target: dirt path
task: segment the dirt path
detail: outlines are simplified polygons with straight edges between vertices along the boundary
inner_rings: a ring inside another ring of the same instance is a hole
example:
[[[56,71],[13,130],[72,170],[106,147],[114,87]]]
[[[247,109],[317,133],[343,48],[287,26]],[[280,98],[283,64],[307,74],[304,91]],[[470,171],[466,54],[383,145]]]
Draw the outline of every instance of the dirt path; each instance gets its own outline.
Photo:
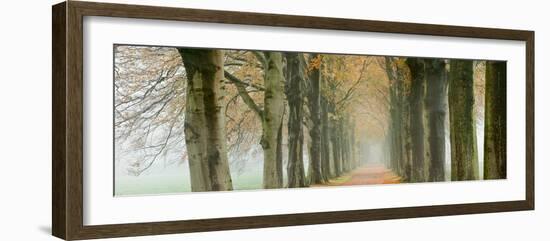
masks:
[[[314,186],[338,186],[357,185],[380,184],[387,184],[400,183],[400,177],[392,171],[381,164],[368,164],[358,168],[347,174],[335,179],[330,180],[329,183]]]

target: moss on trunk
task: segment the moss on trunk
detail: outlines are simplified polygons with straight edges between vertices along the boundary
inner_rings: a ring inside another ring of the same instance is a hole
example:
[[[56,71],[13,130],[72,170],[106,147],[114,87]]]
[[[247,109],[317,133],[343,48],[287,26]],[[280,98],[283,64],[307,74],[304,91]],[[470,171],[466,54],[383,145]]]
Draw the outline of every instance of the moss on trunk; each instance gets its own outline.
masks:
[[[225,122],[223,98],[225,94],[223,63],[223,51],[219,50],[185,49],[178,49],[183,61],[187,74],[188,87],[187,91],[186,112],[184,129],[191,173],[191,185],[193,191],[212,191],[233,190],[232,183],[227,156]]]
[[[476,128],[474,114],[474,94],[473,71],[473,61],[469,60],[451,60],[448,96],[450,124],[451,162],[451,180],[475,180],[479,179],[477,151]]]
[[[278,153],[277,155],[278,131],[283,120],[284,102],[284,86],[283,63],[283,57],[281,52],[265,52],[266,61],[265,80],[264,109],[262,119],[262,126],[263,132],[261,140],[261,145],[264,152],[263,187],[267,189],[274,188],[281,188],[283,185],[283,180],[280,178],[282,170],[278,169]]]
[[[412,161],[411,182],[422,182],[426,181],[425,171],[424,173],[425,166],[424,129],[424,107],[425,85],[426,70],[424,60],[417,58],[408,58],[407,61],[411,74],[411,84],[410,107],[410,126]]]
[[[286,53],[287,67],[287,88],[284,89],[287,97],[289,109],[288,128],[288,164],[287,162],[288,187],[306,187],[306,182],[303,158],[303,148],[304,144],[303,127],[304,98],[305,66],[305,61],[303,55],[299,53]]]
[[[506,156],[506,143],[507,139],[506,132],[506,62],[500,61],[488,61],[486,67],[485,117],[484,162],[484,179],[503,179],[507,177]]]
[[[435,182],[445,180],[445,172],[444,168],[445,164],[445,119],[447,111],[445,104],[446,90],[446,84],[445,61],[438,59],[426,59],[426,89],[425,106],[427,114],[428,123],[429,173],[428,181]]]

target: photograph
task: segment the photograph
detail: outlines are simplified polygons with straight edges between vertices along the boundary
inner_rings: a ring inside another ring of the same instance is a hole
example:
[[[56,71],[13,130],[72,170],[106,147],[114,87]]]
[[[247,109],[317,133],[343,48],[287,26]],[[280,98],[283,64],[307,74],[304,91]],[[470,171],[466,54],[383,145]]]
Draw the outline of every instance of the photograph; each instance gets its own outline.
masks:
[[[4,2],[2,14],[2,81],[0,131],[2,138],[2,196],[0,208],[0,241],[120,240],[189,241],[350,241],[378,240],[465,241],[537,241],[549,237],[550,209],[550,177],[545,171],[550,169],[550,148],[546,148],[545,134],[550,132],[550,93],[550,72],[545,69],[550,63],[543,53],[550,53],[550,9],[546,1],[404,1],[211,0],[191,1],[157,0],[27,0]]]
[[[52,234],[69,240],[262,228],[534,210],[534,92],[535,32],[529,28],[496,28],[477,24],[451,25],[434,21],[399,21],[292,14],[119,4],[70,1],[53,6],[52,77],[52,142]]]
[[[362,55],[335,53],[289,52],[282,51],[113,44],[113,94],[114,196],[159,195],[195,192],[301,188],[333,188],[357,185],[372,185],[494,180],[507,178],[506,154],[506,90],[507,62],[495,60],[398,56]]]

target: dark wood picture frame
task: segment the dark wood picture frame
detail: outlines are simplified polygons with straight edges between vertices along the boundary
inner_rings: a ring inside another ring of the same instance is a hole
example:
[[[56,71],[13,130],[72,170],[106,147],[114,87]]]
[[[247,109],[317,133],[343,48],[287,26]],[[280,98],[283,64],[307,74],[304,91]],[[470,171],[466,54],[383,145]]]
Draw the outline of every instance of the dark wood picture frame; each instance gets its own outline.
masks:
[[[423,24],[300,16],[174,8],[87,2],[68,1],[52,6],[52,29],[52,102],[53,106],[52,121],[52,230],[54,236],[68,240],[163,234],[300,225],[349,222],[420,217],[528,210],[534,210],[534,31],[529,31]],[[83,49],[83,16],[99,16],[220,23],[290,27],[391,33],[525,41],[526,45],[526,157],[526,187],[525,200],[521,200],[481,203],[357,210],[328,212],[207,219],[143,223],[88,226],[83,224]]]

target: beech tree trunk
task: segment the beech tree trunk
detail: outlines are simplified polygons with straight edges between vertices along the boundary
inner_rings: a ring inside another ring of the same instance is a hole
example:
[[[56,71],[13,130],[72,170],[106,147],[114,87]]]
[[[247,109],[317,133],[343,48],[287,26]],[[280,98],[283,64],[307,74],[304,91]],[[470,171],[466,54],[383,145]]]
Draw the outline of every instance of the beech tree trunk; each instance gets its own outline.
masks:
[[[350,155],[352,166],[351,168],[352,170],[358,167],[359,165],[358,154],[356,148],[357,144],[355,128],[356,124],[355,119],[353,119],[350,124],[349,132],[350,134]]]
[[[342,160],[341,136],[340,129],[339,121],[337,120],[332,120],[331,123],[331,132],[330,137],[331,135],[332,154],[334,166],[334,172],[335,176],[339,176],[343,173]]]
[[[446,81],[445,64],[444,60],[436,59],[426,59],[426,85],[427,83],[425,102],[426,111],[428,116],[428,139],[430,156],[429,157],[429,176],[428,181],[434,182],[441,181],[445,181],[445,172],[444,168],[445,164],[445,118],[447,111],[445,107],[446,87]]]
[[[407,93],[411,91],[405,89],[406,85],[403,83],[403,90],[404,94],[402,101],[402,112],[403,110],[402,117],[403,121],[401,122],[402,126],[402,131],[403,157],[401,166],[402,166],[400,175],[401,175],[403,181],[410,182],[411,177],[412,165],[412,146],[411,139],[410,116],[411,115],[410,108],[410,97]],[[402,80],[404,83],[404,75]]]
[[[190,171],[191,190],[194,192],[203,191],[208,191],[211,189],[210,174],[209,168],[206,156],[206,150],[208,145],[207,140],[207,135],[205,125],[206,122],[202,89],[202,82],[200,73],[193,77],[188,73],[185,114],[184,126],[184,130],[186,146]]]
[[[323,175],[326,179],[333,177],[334,170],[333,165],[331,161],[332,160],[331,155],[331,149],[330,124],[328,114],[328,104],[326,98],[322,96],[321,99],[321,158],[322,166],[321,164]]]
[[[282,145],[283,137],[283,121],[281,121],[278,131],[277,135],[277,139],[276,160],[276,166],[277,180],[280,180],[281,184],[282,187],[283,183],[283,149]],[[282,118],[284,118],[285,113],[283,110],[283,114]]]
[[[424,106],[425,84],[425,79],[426,75],[425,68],[425,64],[423,59],[413,58],[408,58],[407,61],[411,74],[410,116],[410,126],[412,159],[411,182],[423,182],[427,180],[424,174],[425,165],[424,160],[425,151],[424,144]]]
[[[393,170],[400,175],[405,174],[406,153],[405,142],[405,138],[403,119],[405,113],[403,99],[403,81],[398,73],[398,68],[395,64],[395,59],[392,57],[385,57],[385,69],[390,82],[389,86],[390,106],[390,123],[389,127],[390,143],[390,165]]]
[[[400,173],[401,169],[402,150],[401,117],[400,112],[398,106],[392,106],[397,104],[391,104],[390,111],[390,129],[389,127],[390,135],[390,166],[395,172]],[[392,94],[392,97],[390,97],[390,102],[395,103],[396,99],[395,94]]]
[[[223,65],[223,51],[219,50],[185,49],[178,49],[183,61],[187,75],[187,96],[184,127],[185,139],[187,148],[191,178],[191,185],[192,191],[224,191],[233,189],[227,156],[224,105],[223,101],[225,93]]]
[[[338,120],[338,132],[340,136],[339,137],[339,146],[341,154],[340,158],[341,166],[341,173],[344,173],[348,171],[348,167],[347,148],[347,135],[344,122],[345,122],[344,117],[342,117],[342,118]]]
[[[309,83],[308,100],[308,105],[311,122],[311,127],[309,128],[309,132],[311,143],[309,152],[311,171],[310,177],[309,179],[311,184],[319,184],[327,181],[326,177],[323,173],[323,168],[325,163],[322,163],[321,158],[321,120],[320,107],[321,103],[320,92],[321,75],[320,68],[320,63],[319,66],[310,66],[308,74]],[[320,58],[320,54],[316,54],[311,57],[315,59]]]
[[[304,143],[303,128],[303,106],[305,74],[305,60],[302,54],[298,53],[286,53],[287,67],[287,87],[285,91],[287,97],[289,109],[288,128],[288,161],[287,165],[288,185],[289,188],[298,187],[306,187],[306,182],[303,158],[303,147]]]
[[[473,109],[474,109],[473,66],[473,62],[469,60],[451,60],[448,96],[450,124],[451,162],[451,180],[455,181],[466,180],[475,180],[479,179],[477,152],[476,127]]]
[[[506,130],[506,62],[487,61],[486,68],[485,101],[485,110],[484,165],[484,179],[503,179],[507,177],[506,151],[507,153],[506,144],[507,139]]]
[[[343,160],[344,171],[347,172],[351,171],[354,167],[353,168],[352,147],[351,128],[350,123],[350,119],[348,115],[345,115],[342,121],[341,120],[342,140],[343,156],[342,160]]]
[[[278,133],[283,119],[284,103],[284,86],[283,63],[283,58],[281,52],[265,52],[266,63],[265,76],[264,78],[265,82],[264,107],[262,122],[262,126],[263,132],[261,140],[261,145],[264,152],[263,187],[267,189],[276,188],[281,188],[283,185],[283,181],[281,178],[280,170],[278,170],[278,157],[277,153]]]

